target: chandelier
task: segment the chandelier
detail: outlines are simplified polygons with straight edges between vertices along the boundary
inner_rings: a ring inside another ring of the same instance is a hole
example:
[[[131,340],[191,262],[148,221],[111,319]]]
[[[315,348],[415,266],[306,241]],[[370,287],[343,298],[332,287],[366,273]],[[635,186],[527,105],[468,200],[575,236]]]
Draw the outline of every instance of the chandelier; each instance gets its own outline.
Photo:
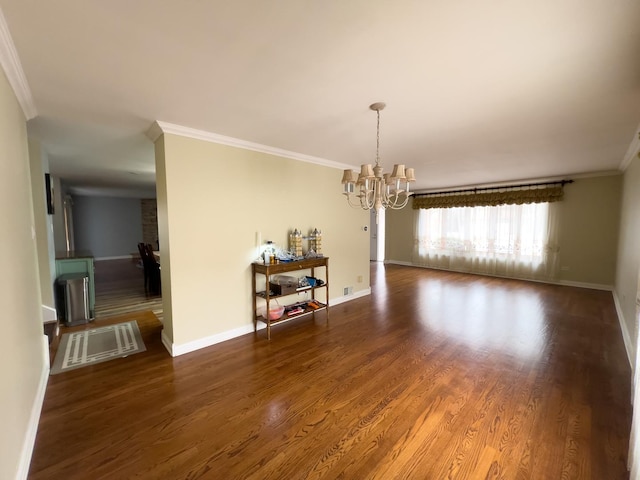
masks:
[[[414,168],[405,168],[405,164],[395,164],[392,173],[383,173],[383,169],[380,165],[379,153],[380,133],[380,111],[386,107],[385,103],[380,102],[372,104],[369,108],[377,112],[377,120],[376,157],[375,166],[368,164],[361,165],[360,174],[355,178],[356,172],[349,169],[345,170],[342,178],[343,192],[352,207],[359,207],[365,210],[375,209],[376,215],[376,223],[378,223],[378,216],[381,209],[401,209],[407,205],[409,198],[414,192],[410,192],[410,183],[415,182]]]

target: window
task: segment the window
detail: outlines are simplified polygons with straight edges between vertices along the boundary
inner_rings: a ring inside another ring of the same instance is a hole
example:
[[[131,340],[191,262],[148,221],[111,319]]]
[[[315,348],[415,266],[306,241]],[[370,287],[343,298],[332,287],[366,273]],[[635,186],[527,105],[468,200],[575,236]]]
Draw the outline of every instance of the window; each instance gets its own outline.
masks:
[[[426,266],[469,272],[532,278],[548,278],[554,275],[556,253],[554,219],[555,206],[546,202],[529,204],[474,207],[434,208],[416,210],[414,263]]]

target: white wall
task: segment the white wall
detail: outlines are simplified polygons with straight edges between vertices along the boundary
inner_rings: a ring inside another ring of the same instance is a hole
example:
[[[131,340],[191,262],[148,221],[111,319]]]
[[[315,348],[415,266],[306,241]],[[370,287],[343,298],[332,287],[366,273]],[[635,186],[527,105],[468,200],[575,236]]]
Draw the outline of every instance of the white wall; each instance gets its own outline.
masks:
[[[377,215],[377,220],[375,210],[370,210],[369,232],[370,238],[370,260],[375,261],[384,262],[385,258],[386,242],[386,211],[382,208]],[[405,207],[410,209],[410,206]]]
[[[199,341],[204,343],[220,333],[253,331],[250,265],[257,255],[256,235],[259,231],[263,241],[270,240],[286,248],[290,229],[297,228],[304,233],[315,227],[322,229],[324,254],[330,258],[330,298],[343,297],[343,287],[351,286],[355,294],[369,291],[369,233],[362,228],[370,222],[368,212],[349,208],[340,192],[342,171],[335,169],[257,152],[174,135],[165,134],[156,142],[158,218],[161,254],[165,326],[165,336],[177,347]]]
[[[630,361],[635,358],[637,346],[636,341],[637,336],[636,313],[636,293],[638,289],[638,277],[640,265],[640,159],[636,156],[626,170],[624,175],[622,193],[620,229],[614,292],[619,315],[621,320],[625,342]]]
[[[124,256],[137,252],[137,244],[142,241],[142,219],[140,199],[132,198],[88,196],[73,196],[73,215],[75,239],[75,248],[79,251],[90,251],[96,259]]]
[[[25,117],[2,70],[0,70],[0,216],[2,223],[0,230],[0,263],[2,270],[0,289],[0,304],[2,308],[2,347],[0,351],[0,383],[2,387],[0,398],[0,479],[24,478],[29,464],[48,373],[48,350],[46,337],[43,332],[41,308],[41,294],[38,272],[29,159]]]
[[[55,277],[55,254],[53,234],[53,216],[47,213],[46,194],[44,175],[49,172],[48,163],[48,156],[39,143],[33,140],[29,140],[30,173],[33,193],[34,219],[36,231],[39,272],[43,306],[55,311],[54,289]]]

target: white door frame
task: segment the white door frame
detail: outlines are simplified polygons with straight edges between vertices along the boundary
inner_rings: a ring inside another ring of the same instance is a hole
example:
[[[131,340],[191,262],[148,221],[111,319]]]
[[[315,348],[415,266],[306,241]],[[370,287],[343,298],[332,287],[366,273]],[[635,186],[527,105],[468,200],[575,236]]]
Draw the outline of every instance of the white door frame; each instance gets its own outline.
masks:
[[[378,214],[377,225],[376,222],[376,214],[375,210],[370,210],[370,260],[373,261],[384,262],[385,258],[385,227],[386,221],[385,214],[385,210],[381,209]]]

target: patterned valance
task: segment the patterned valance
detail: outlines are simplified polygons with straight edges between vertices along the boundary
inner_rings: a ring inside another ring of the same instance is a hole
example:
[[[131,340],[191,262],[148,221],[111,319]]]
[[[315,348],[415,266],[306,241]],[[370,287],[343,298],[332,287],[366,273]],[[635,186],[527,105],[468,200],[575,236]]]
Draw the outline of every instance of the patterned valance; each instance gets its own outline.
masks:
[[[413,209],[488,206],[494,206],[510,204],[520,204],[554,202],[562,200],[563,196],[563,184],[540,187],[535,187],[499,189],[488,191],[476,191],[472,190],[462,193],[459,192],[430,194],[422,196],[417,196],[413,198]]]

